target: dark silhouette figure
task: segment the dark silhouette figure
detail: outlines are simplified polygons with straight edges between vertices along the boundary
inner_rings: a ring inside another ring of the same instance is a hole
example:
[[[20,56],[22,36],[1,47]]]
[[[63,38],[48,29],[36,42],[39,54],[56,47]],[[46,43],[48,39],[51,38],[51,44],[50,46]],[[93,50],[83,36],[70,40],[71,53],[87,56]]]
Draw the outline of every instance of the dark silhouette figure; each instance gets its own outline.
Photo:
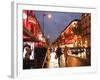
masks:
[[[23,68],[26,69],[30,69],[31,65],[30,64],[30,59],[31,51],[31,47],[29,45],[25,47],[26,50],[25,59],[23,59]]]
[[[64,51],[65,63],[66,68],[67,67],[67,63],[68,53],[68,48],[69,47],[65,46]]]
[[[61,47],[58,46],[57,51],[56,49],[56,53],[58,60],[59,68],[60,66],[60,58],[61,60],[60,56],[63,54],[62,51]]]

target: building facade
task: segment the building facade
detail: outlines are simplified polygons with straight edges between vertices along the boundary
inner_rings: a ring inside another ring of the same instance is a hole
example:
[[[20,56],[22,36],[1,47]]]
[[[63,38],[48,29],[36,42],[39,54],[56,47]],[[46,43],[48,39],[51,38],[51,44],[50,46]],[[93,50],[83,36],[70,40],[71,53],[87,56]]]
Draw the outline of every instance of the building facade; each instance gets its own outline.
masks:
[[[79,26],[79,24],[80,20],[74,19],[76,20],[71,21],[69,25],[67,26],[66,27],[60,34],[56,41],[54,42],[57,44],[61,44],[59,45],[64,46],[75,47],[76,46],[75,43],[77,39],[76,40],[76,36],[73,29]]]
[[[54,43],[56,43],[56,45],[59,44],[62,46],[66,45],[70,47],[90,47],[91,45],[91,14],[89,13],[82,13],[81,18],[80,20],[74,19],[76,20],[71,21],[67,27],[66,25],[66,28],[62,31],[57,39]]]
[[[28,10],[23,10],[23,41],[25,42],[29,41],[27,42],[34,42],[36,46],[46,46],[46,44],[47,46],[46,41],[40,27],[40,25],[37,19],[36,18],[34,11]]]
[[[80,22],[83,29],[82,34],[82,39],[83,37],[82,41],[84,45],[82,46],[89,47],[91,46],[91,14],[89,13],[83,13],[81,17],[81,22]]]

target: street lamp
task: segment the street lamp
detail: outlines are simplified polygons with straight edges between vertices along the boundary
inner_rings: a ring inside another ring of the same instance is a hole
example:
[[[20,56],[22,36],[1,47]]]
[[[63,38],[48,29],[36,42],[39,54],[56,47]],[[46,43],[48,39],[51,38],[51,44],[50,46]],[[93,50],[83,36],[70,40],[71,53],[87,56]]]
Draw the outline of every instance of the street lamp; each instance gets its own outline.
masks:
[[[27,19],[27,14],[25,13],[23,13],[23,19]]]
[[[43,34],[44,32],[44,23],[45,19],[44,21],[45,17],[46,15],[48,19],[51,19],[52,18],[52,14],[49,13],[47,14],[44,13],[43,16]]]
[[[50,45],[50,36],[48,34],[47,37],[48,45]]]
[[[51,19],[53,17],[51,16],[53,15],[49,14],[47,15],[48,19]]]

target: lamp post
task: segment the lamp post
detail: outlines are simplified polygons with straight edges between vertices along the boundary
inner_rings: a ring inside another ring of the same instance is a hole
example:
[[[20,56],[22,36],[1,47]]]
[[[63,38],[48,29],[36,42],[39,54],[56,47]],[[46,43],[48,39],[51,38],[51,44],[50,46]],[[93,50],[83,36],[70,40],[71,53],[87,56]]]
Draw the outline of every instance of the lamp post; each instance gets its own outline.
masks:
[[[46,15],[48,19],[51,19],[52,18],[52,14],[48,13],[48,14],[43,13],[43,34],[44,32],[44,23],[45,19],[44,21],[45,17]]]
[[[44,27],[45,16],[47,16],[47,19],[51,19],[52,18],[52,14],[48,13],[48,14],[43,13],[43,33],[45,37],[45,25]],[[50,37],[51,36],[47,35],[47,39],[50,39]],[[50,40],[49,41],[50,43]]]
[[[46,15],[47,14],[43,13],[43,35],[44,33],[44,18]]]
[[[42,67],[43,68],[46,61],[47,55],[50,53],[47,52],[44,59]],[[50,36],[48,34],[46,37],[48,44],[48,49],[50,44],[48,43],[50,43],[49,38],[50,40]],[[45,37],[45,35],[44,32],[45,34],[44,29],[44,18],[46,15],[46,14],[43,14],[43,33]],[[52,17],[52,15],[48,14],[47,15],[48,20],[49,19],[53,18]]]

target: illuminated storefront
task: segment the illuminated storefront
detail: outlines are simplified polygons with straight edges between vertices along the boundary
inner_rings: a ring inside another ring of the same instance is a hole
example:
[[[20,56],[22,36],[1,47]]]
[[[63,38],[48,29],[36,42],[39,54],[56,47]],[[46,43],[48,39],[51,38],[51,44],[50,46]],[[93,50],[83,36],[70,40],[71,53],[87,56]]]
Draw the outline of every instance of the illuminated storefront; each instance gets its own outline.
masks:
[[[47,46],[47,44],[43,34],[41,31],[39,23],[36,18],[34,11],[28,10],[23,10],[23,35],[24,33],[23,38],[24,43],[27,42],[34,42],[35,47],[39,47],[42,46],[40,47]]]

